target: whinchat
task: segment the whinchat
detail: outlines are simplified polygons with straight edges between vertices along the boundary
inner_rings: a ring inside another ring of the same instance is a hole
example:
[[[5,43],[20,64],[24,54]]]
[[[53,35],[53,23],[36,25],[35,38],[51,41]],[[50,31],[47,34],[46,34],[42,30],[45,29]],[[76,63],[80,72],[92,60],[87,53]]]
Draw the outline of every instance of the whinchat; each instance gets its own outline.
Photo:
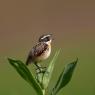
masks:
[[[29,63],[33,63],[38,67],[40,67],[36,64],[46,59],[50,56],[51,52],[51,46],[52,38],[52,34],[48,34],[46,35],[42,35],[39,39],[38,43],[33,47],[29,53],[28,57],[26,61],[26,65],[31,64]]]

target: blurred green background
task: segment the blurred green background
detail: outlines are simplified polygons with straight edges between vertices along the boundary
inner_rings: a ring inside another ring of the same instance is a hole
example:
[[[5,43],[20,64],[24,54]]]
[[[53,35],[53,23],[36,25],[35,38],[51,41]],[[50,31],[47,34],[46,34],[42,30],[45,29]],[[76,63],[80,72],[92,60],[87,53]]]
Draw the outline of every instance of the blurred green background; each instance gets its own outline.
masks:
[[[55,52],[58,48],[62,48],[62,52],[61,52],[56,64],[49,88],[52,88],[55,83],[57,80],[59,75],[66,64],[74,60],[78,57],[79,61],[76,69],[71,81],[70,82],[61,92],[60,90],[60,95],[95,95],[95,42],[95,1],[93,0],[26,0],[0,0],[0,95],[36,95],[34,90],[24,81],[10,65],[7,60],[8,57],[19,59],[25,62],[28,53],[32,46],[36,43],[39,36],[43,34],[52,33],[54,38],[54,40],[52,44],[52,52],[51,57],[46,62],[50,61]],[[32,69],[32,66],[28,67]]]

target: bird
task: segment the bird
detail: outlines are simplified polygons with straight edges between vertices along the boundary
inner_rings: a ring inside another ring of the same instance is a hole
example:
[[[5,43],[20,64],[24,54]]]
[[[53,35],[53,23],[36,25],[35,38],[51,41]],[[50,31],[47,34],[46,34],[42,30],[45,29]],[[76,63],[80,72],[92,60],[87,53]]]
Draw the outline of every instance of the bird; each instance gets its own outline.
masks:
[[[52,34],[48,34],[44,35],[41,35],[38,40],[37,44],[33,47],[32,48],[29,53],[26,61],[26,65],[33,64],[31,63],[36,64],[34,65],[38,68],[36,69],[39,69],[42,67],[37,63],[39,63],[45,60],[50,56],[51,52],[51,44],[53,39],[52,38]]]

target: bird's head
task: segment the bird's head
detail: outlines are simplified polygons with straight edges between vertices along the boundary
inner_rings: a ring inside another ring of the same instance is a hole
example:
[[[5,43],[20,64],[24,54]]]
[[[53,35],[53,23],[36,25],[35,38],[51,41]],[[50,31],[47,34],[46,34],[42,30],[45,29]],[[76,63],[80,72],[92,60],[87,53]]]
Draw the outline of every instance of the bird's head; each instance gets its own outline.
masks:
[[[50,44],[52,41],[52,34],[46,34],[48,35],[44,35],[40,36],[39,41],[40,42],[44,42]]]

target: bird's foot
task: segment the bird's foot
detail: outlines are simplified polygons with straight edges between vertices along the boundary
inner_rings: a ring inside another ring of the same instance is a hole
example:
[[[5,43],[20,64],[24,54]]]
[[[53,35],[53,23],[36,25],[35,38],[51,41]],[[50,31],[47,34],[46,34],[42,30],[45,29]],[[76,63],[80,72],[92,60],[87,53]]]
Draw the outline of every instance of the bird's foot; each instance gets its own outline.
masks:
[[[46,69],[46,67],[40,67],[36,69],[37,74],[44,73],[45,73]]]

